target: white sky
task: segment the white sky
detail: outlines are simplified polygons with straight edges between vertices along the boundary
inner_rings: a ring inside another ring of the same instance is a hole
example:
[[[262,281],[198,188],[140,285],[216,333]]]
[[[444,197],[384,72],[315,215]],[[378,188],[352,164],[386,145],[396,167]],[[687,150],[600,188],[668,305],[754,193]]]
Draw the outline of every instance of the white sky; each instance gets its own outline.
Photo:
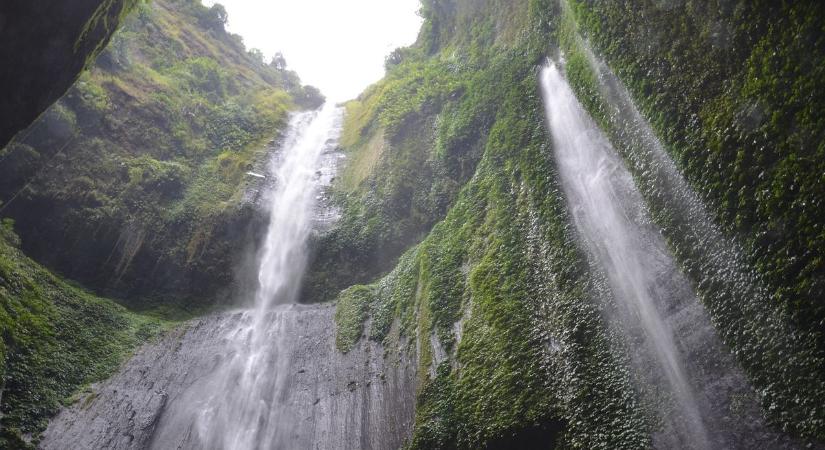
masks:
[[[241,35],[247,48],[259,48],[264,54],[267,63],[277,51],[283,53],[289,69],[297,71],[303,83],[315,85],[332,101],[341,101],[356,97],[365,87],[381,78],[384,73],[384,57],[397,47],[405,46],[414,42],[421,24],[421,19],[416,13],[419,8],[419,0],[202,0],[207,7],[217,2],[223,4],[228,12],[228,30]]]

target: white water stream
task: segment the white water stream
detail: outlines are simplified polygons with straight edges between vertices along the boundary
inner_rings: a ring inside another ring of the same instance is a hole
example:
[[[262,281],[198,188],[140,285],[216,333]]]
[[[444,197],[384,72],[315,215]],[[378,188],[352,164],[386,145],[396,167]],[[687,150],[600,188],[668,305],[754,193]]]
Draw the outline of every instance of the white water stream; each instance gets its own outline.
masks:
[[[295,339],[297,314],[281,305],[295,303],[307,258],[307,240],[312,229],[320,170],[319,163],[324,150],[335,145],[340,128],[341,109],[328,105],[319,111],[300,113],[293,118],[281,152],[273,158],[271,172],[275,177],[275,186],[266,199],[269,209],[269,224],[260,254],[257,289],[253,308],[245,312],[235,327],[226,331],[225,338],[228,351],[211,374],[192,386],[166,413],[153,442],[153,447],[160,449],[173,445],[188,448],[240,450],[264,448],[287,448],[296,420],[285,397],[286,379],[293,373],[289,356]]]
[[[541,79],[547,117],[560,175],[576,226],[586,242],[593,257],[605,273],[617,302],[631,322],[636,321],[645,334],[645,342],[651,349],[666,380],[665,387],[673,401],[672,409],[663,418],[676,440],[670,444],[682,448],[711,449],[706,428],[692,387],[685,372],[683,358],[674,340],[673,333],[660,310],[672,302],[666,296],[672,292],[668,287],[669,280],[659,274],[671,272],[675,265],[661,237],[651,232],[643,202],[630,174],[605,137],[585,111],[555,64],[551,64],[542,70]]]

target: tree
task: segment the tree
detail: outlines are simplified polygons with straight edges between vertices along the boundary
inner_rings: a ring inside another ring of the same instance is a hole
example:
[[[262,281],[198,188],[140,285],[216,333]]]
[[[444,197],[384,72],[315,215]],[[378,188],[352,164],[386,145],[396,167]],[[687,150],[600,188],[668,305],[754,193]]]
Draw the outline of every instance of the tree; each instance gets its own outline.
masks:
[[[222,27],[225,26],[228,20],[228,14],[224,6],[216,2],[209,10],[211,15],[214,19],[216,23],[220,23]]]
[[[228,18],[228,14],[224,6],[218,3],[216,3],[201,16],[201,21],[203,25],[213,30],[224,32]]]
[[[287,64],[286,60],[281,52],[277,52],[273,57],[269,65],[278,70],[286,70]]]
[[[313,109],[320,107],[325,102],[325,97],[318,88],[310,85],[303,86],[301,95],[297,97],[297,103],[301,106]]]
[[[398,65],[405,59],[410,55],[410,49],[402,47],[401,48],[397,48],[388,55],[385,59],[385,70],[389,71],[392,68]]]
[[[264,57],[263,53],[260,49],[254,48],[252,48],[248,50],[248,54],[257,62],[262,65],[264,64]]]

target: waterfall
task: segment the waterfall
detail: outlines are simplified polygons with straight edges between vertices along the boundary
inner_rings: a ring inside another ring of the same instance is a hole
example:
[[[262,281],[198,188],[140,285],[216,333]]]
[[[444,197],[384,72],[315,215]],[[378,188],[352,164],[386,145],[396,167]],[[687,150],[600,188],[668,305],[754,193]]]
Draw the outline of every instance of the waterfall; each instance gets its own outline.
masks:
[[[319,159],[326,145],[334,145],[340,132],[340,122],[341,111],[333,106],[327,106],[318,112],[308,112],[297,115],[290,124],[290,133],[285,141],[283,154],[278,158],[273,158],[271,172],[275,174],[276,186],[268,200],[270,210],[268,228],[261,252],[258,274],[259,287],[255,297],[255,316],[260,320],[264,319],[268,310],[274,305],[294,302],[297,294],[298,280],[302,276],[307,260],[305,245],[310,232],[314,213],[314,201],[316,194],[317,176],[320,172]]]
[[[40,445],[44,450],[149,449],[247,450],[256,449],[379,450],[402,447],[411,434],[414,421],[417,364],[404,339],[389,347],[366,339],[345,354],[337,350],[335,339],[335,304],[304,305],[296,303],[300,281],[307,261],[307,240],[311,233],[327,231],[340,213],[329,204],[317,202],[322,188],[331,184],[341,154],[335,150],[342,123],[342,109],[328,106],[319,111],[295,114],[279,151],[274,152],[267,178],[273,181],[262,199],[270,220],[258,257],[258,286],[246,309],[215,313],[189,322],[155,342],[143,346],[116,375],[96,388],[94,394],[64,410],[52,421]]]
[[[673,242],[681,261],[691,272],[702,302],[718,322],[738,358],[750,364],[752,378],[759,396],[743,392],[756,398],[767,408],[773,409],[785,398],[797,405],[779,412],[790,422],[816,416],[818,393],[825,392],[825,380],[820,374],[824,363],[816,344],[807,333],[798,333],[790,310],[782,307],[768,283],[749,260],[749,250],[737,234],[724,232],[697,193],[692,188],[665,146],[637,107],[627,89],[604,61],[594,53],[588,41],[579,37],[576,44],[585,57],[598,85],[598,92],[603,101],[611,139],[632,173],[646,200],[663,214],[657,213],[657,221],[664,229],[664,234]],[[761,412],[754,408],[749,417],[741,419],[754,424],[765,422]],[[744,436],[765,433],[754,425]],[[778,443],[759,445],[764,448],[780,448]],[[742,384],[751,388],[743,376]],[[723,403],[716,408],[732,406]],[[710,396],[719,397],[718,391]]]
[[[781,449],[802,448],[799,443],[769,426],[758,404],[758,397],[713,326],[707,312],[699,301],[690,282],[678,266],[662,235],[662,231],[651,219],[643,198],[623,160],[580,103],[558,67],[551,62],[542,70],[540,79],[548,127],[552,138],[555,160],[574,223],[583,242],[595,273],[602,273],[608,287],[597,291],[607,298],[603,308],[608,323],[624,337],[623,348],[629,355],[642,401],[655,417],[653,446],[662,449],[770,448]],[[697,200],[686,202],[683,198],[690,193],[672,165],[662,164],[663,150],[658,145],[653,153],[659,166],[672,168],[660,193],[673,201],[674,214],[706,217],[695,212],[701,205]],[[619,106],[629,104],[630,97],[626,94],[610,106],[618,108],[611,120],[626,116],[630,125],[625,134],[642,133],[643,141],[651,141],[653,134],[635,109]],[[685,233],[703,233],[719,244],[719,253],[729,248],[710,228],[708,219]],[[683,186],[675,194],[669,186]],[[647,164],[637,157],[633,164]]]
[[[282,148],[272,159],[270,173],[275,175],[275,185],[266,198],[269,210],[269,223],[259,257],[258,280],[259,284],[252,308],[242,313],[235,326],[226,328],[224,338],[230,351],[211,374],[193,385],[165,414],[153,442],[153,447],[160,449],[183,445],[189,448],[244,450],[262,448],[286,448],[297,419],[283,393],[292,370],[290,356],[300,330],[296,330],[297,313],[285,306],[295,302],[307,258],[306,243],[312,227],[319,174],[319,160],[326,147],[334,147],[340,128],[341,110],[333,106],[326,106],[319,111],[301,113],[294,116]]]
[[[659,275],[662,271],[671,272],[674,265],[662,240],[649,226],[641,197],[633,184],[633,179],[604,136],[583,108],[555,65],[551,64],[542,71],[542,84],[549,127],[552,134],[557,164],[576,227],[585,240],[592,255],[604,272],[613,293],[628,318],[638,321],[664,375],[675,407],[673,412],[666,419],[676,434],[679,448],[711,449],[706,428],[692,388],[683,367],[683,358],[673,338],[673,333],[659,311],[669,300],[661,298],[668,293]]]

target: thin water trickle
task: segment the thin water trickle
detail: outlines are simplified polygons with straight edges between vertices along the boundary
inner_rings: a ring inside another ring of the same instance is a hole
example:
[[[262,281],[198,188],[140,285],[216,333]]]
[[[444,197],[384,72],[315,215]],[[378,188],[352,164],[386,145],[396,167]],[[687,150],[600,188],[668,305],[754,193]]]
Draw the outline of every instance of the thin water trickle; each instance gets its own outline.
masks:
[[[662,239],[650,228],[641,196],[634,186],[633,179],[605,137],[585,111],[555,64],[551,64],[542,70],[541,79],[547,117],[560,175],[576,226],[586,242],[592,256],[604,272],[620,308],[624,309],[624,317],[638,323],[666,381],[673,405],[663,418],[674,434],[678,448],[711,449],[707,430],[692,387],[685,372],[683,357],[674,340],[673,333],[659,310],[672,302],[664,297],[668,292],[658,274],[671,271],[674,264]]]

